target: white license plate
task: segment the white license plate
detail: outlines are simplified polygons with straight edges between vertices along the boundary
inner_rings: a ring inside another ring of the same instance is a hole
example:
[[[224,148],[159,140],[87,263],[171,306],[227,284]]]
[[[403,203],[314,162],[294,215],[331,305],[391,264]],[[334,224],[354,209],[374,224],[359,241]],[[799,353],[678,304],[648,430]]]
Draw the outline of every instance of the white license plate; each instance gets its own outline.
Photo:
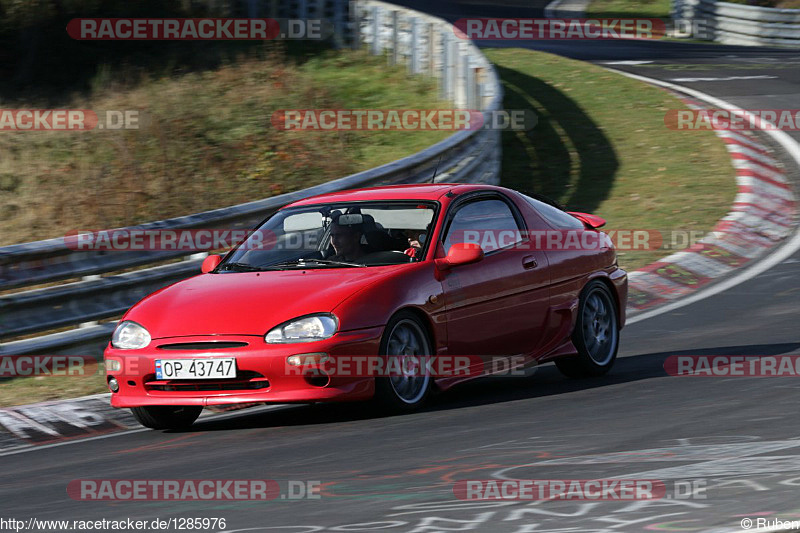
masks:
[[[211,358],[197,359],[155,360],[156,379],[161,380],[202,379],[223,379],[236,377],[236,362],[235,358]]]

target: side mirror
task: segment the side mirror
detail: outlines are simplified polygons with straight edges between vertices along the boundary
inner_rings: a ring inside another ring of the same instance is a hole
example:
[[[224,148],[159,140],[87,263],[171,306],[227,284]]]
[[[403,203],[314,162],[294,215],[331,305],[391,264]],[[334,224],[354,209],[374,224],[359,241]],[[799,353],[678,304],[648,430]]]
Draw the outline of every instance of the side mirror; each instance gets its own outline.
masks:
[[[201,272],[205,274],[212,271],[219,265],[222,260],[222,256],[217,254],[206,256],[203,262],[201,268]]]
[[[483,259],[484,253],[480,246],[475,243],[456,243],[451,246],[446,257],[434,260],[436,267],[440,270],[448,270],[454,267],[474,263]]]

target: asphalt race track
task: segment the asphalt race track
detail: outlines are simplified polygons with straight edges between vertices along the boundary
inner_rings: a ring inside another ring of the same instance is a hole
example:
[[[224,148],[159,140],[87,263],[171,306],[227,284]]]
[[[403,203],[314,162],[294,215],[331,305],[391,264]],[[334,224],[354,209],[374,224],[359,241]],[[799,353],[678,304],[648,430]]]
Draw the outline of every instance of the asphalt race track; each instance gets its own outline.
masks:
[[[800,520],[800,419],[797,410],[800,380],[793,378],[718,378],[666,376],[663,366],[668,355],[800,355],[800,253],[795,252],[771,268],[734,287],[687,306],[630,324],[623,332],[620,358],[610,376],[594,380],[566,380],[549,364],[527,378],[498,378],[470,384],[434,399],[422,413],[379,418],[358,405],[304,406],[245,412],[217,420],[199,421],[189,432],[134,431],[4,456],[0,476],[0,504],[4,517],[83,520],[132,518],[209,517],[226,518],[228,530],[304,532],[325,531],[386,531],[392,533],[470,531],[501,533],[659,531],[738,532],[744,518]],[[512,46],[530,46],[696,89],[747,109],[800,108],[800,56],[797,52],[672,42],[530,43],[515,41]],[[275,479],[284,489],[289,480],[321,481],[322,498],[264,502],[74,502],[65,491],[70,480],[85,479]],[[454,497],[453,484],[458,480],[491,478],[528,479],[657,479],[666,482],[667,499],[633,502],[609,501],[460,501]],[[541,16],[541,10],[427,0],[399,2],[452,20],[466,16]],[[607,64],[620,61],[648,62],[637,64]]]

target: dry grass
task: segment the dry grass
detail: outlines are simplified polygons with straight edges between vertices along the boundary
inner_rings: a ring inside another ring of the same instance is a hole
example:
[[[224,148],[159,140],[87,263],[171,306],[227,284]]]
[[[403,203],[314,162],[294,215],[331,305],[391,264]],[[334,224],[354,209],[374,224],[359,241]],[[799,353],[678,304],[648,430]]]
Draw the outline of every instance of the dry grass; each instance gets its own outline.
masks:
[[[0,407],[8,407],[81,396],[108,392],[105,375],[105,369],[103,364],[87,363],[84,369],[84,375],[45,375],[4,380],[0,380]]]
[[[670,0],[592,0],[587,9],[587,17],[610,18],[626,16],[629,17],[638,17],[661,18],[666,19],[670,17]]]
[[[408,77],[403,67],[387,68],[385,59],[371,57],[362,52],[329,53],[298,65],[274,51],[265,57],[244,59],[217,69],[170,77],[130,79],[100,71],[90,97],[74,97],[69,107],[99,110],[140,110],[142,126],[138,130],[73,132],[2,132],[0,142],[0,245],[62,236],[73,230],[117,227],[217,208],[300,189],[382,164],[424,148],[446,137],[449,132],[280,132],[271,126],[270,119],[275,110],[299,108],[422,108],[446,106],[436,99],[432,81]],[[4,108],[36,107],[36,102],[2,102]]]

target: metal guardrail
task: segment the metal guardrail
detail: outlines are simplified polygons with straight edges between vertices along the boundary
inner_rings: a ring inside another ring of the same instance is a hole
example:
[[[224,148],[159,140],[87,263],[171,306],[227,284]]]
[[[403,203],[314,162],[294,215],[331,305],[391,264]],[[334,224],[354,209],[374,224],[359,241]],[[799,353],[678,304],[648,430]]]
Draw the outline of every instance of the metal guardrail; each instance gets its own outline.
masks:
[[[31,334],[82,324],[87,326],[65,332],[0,344],[0,356],[43,353],[85,353],[90,348],[94,351],[106,343],[113,325],[89,325],[85,323],[118,316],[144,296],[164,286],[199,272],[199,260],[183,251],[135,252],[74,250],[59,238],[4,247],[0,248],[0,290],[17,289],[77,278],[81,281],[13,293],[0,297],[0,339]],[[349,32],[357,43],[365,43],[374,54],[388,53],[390,60],[407,64],[411,73],[426,73],[439,78],[443,96],[461,108],[479,109],[487,113],[501,109],[503,93],[494,68],[473,43],[457,36],[452,26],[443,20],[390,4],[371,0],[361,0],[350,3],[334,2],[348,11]],[[309,188],[243,204],[127,228],[139,230],[213,228],[236,229],[251,228],[287,203],[314,195],[353,188],[428,181],[438,164],[437,182],[498,183],[500,170],[500,131],[480,129],[458,132],[423,151],[385,165]],[[123,273],[115,272],[159,263],[176,258],[186,258],[190,260]]]
[[[800,44],[800,9],[781,9],[752,6],[707,0],[673,0],[672,7],[673,19],[698,21],[698,25],[693,25],[697,37],[726,44],[774,46],[798,48]]]

